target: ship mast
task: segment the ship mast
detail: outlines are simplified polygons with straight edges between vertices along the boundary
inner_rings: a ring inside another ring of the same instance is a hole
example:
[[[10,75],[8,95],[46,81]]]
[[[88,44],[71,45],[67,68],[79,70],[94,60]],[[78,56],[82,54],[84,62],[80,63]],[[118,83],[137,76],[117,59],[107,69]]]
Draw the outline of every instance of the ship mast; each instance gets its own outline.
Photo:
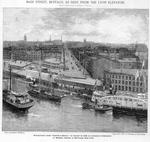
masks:
[[[53,95],[54,93],[54,89],[52,83],[52,78],[51,80],[52,76],[50,72],[50,69],[49,71],[49,79],[50,91]]]
[[[9,65],[10,77],[10,83],[9,88],[11,92],[11,87],[12,89],[11,84],[11,72],[12,68],[11,70],[11,65]]]
[[[40,55],[39,68],[39,92],[41,89],[41,70],[42,58],[42,48],[40,48],[41,55]]]

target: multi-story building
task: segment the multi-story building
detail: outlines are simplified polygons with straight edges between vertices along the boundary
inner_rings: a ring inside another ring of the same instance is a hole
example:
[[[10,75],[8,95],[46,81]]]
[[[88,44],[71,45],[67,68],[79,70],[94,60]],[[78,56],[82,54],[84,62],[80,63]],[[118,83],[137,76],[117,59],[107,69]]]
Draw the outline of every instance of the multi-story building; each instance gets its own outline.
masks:
[[[142,63],[139,59],[138,61],[137,58],[124,58],[122,59],[118,59],[119,64],[118,68],[116,65],[116,68],[130,69],[141,69],[142,67]]]
[[[135,48],[136,50],[135,54],[139,57],[140,60],[147,60],[148,58],[148,49],[146,45],[144,44],[137,44]]]
[[[93,78],[97,79],[97,78],[101,79],[104,78],[104,71],[107,70],[115,68],[118,69],[140,69],[142,65],[143,64],[135,59],[137,58],[131,58],[117,59],[113,59],[108,57],[102,56],[98,55],[100,56],[95,57],[91,57],[91,59],[90,59],[87,67],[86,67],[89,72]]]
[[[107,88],[109,88],[111,84],[115,90],[125,91],[134,92],[142,93],[147,92],[148,75],[148,74],[147,70],[128,69],[110,69],[112,70],[108,70],[104,72],[104,83]]]
[[[3,54],[3,58],[6,59],[18,60],[31,61],[36,61],[42,59],[40,58],[45,59],[51,57],[61,58],[61,56],[63,48],[63,44],[61,43],[58,44],[57,42],[53,44],[54,43],[48,42],[31,42],[23,41],[20,41],[16,42],[4,42]]]

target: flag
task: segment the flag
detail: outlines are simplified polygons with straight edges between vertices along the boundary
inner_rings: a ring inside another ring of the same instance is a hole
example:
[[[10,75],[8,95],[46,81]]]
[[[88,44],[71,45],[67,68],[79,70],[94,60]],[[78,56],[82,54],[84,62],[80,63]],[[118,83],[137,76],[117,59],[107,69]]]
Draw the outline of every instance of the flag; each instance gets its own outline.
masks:
[[[137,80],[137,79],[140,75],[139,71],[138,69],[135,76],[135,80]]]
[[[146,60],[143,60],[142,65],[142,69],[144,69],[145,61]]]
[[[97,85],[97,78],[94,85],[95,88]]]
[[[96,89],[98,80],[97,78],[94,85],[94,89]]]
[[[142,67],[139,73],[141,74],[139,75],[143,75],[143,71],[145,63],[145,61],[143,59],[142,66]]]
[[[143,76],[143,80],[144,92],[148,91],[147,90],[147,82],[146,78],[147,78],[145,73],[143,73],[142,76]]]

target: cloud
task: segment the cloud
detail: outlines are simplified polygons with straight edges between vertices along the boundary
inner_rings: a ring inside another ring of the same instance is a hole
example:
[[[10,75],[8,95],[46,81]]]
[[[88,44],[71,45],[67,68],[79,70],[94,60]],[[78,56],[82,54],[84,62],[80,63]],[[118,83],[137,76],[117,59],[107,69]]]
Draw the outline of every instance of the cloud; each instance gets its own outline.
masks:
[[[50,33],[52,38],[52,39],[59,38],[63,35],[63,40],[82,40],[87,37],[87,40],[99,42],[124,43],[142,42],[147,43],[148,41],[148,10],[112,9],[4,9],[4,39],[12,40],[16,39],[21,39],[26,32],[28,39],[33,40],[45,40],[49,39]]]
[[[21,9],[7,8],[5,9],[4,10],[4,40],[19,40],[23,39],[23,35],[26,34],[31,33],[32,30],[38,25],[42,25],[43,23],[43,21],[41,19],[42,16],[43,18],[44,12],[43,10],[34,9]]]
[[[143,28],[147,26],[143,21],[144,20],[140,17],[134,16],[135,15],[126,16],[122,16],[114,15],[108,18],[102,19],[104,20],[99,20],[96,26],[97,31],[99,34],[101,38],[102,35],[102,41],[109,42],[116,42],[125,43],[140,42],[146,42],[147,38],[147,31]]]

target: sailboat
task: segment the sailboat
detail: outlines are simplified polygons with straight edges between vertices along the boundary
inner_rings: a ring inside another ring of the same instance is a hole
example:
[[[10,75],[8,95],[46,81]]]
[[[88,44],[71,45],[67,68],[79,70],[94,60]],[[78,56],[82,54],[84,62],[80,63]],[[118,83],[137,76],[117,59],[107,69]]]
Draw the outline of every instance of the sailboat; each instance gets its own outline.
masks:
[[[12,91],[11,86],[11,64],[10,66],[10,70],[9,68],[10,72],[10,77],[9,82],[10,80],[9,89],[3,89],[3,103],[7,104],[8,106],[16,110],[23,111],[25,111],[32,107],[34,104],[34,100],[31,98],[30,97],[28,93],[19,93]]]
[[[40,84],[38,85],[33,82],[34,83],[30,84],[30,90],[28,92],[31,96],[44,99],[51,100],[59,102],[61,101],[62,96],[55,95],[54,90],[54,88],[52,87],[50,87],[50,90],[47,90],[41,89]]]
[[[61,101],[62,96],[55,95],[54,91],[54,87],[52,85],[51,81],[49,81],[50,87],[49,87],[50,89],[49,90],[41,89],[41,67],[42,55],[42,51],[41,53],[41,58],[39,68],[40,66],[39,73],[39,84],[36,84],[33,80],[33,82],[29,84],[30,88],[31,89],[27,92],[32,96],[34,97],[41,98],[51,100],[59,102]]]

